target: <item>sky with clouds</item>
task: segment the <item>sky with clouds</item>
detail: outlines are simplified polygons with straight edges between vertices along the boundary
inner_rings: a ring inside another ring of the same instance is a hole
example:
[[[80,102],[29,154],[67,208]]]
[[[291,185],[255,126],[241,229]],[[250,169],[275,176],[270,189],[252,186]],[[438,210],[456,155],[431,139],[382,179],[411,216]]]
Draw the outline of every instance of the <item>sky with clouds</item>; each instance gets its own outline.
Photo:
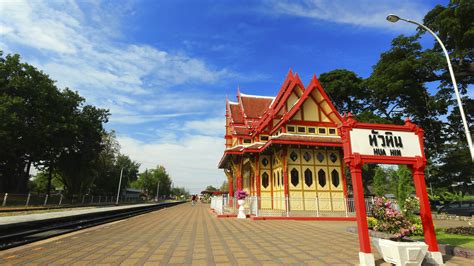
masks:
[[[390,13],[421,21],[425,13],[438,4],[446,5],[447,1],[391,0],[372,1],[368,0],[244,1],[166,0],[98,1],[90,0],[42,1],[0,0],[0,49],[7,53],[19,53],[24,60],[49,74],[61,88],[68,87],[78,91],[90,104],[109,109],[112,113],[107,129],[116,131],[122,152],[142,164],[141,170],[163,164],[172,176],[175,185],[187,187],[191,192],[199,192],[208,185],[220,186],[226,176],[216,168],[224,149],[224,120],[226,95],[234,101],[238,86],[242,93],[275,96],[289,69],[298,72],[304,83],[309,81],[311,76],[341,68],[351,69],[363,77],[368,77],[381,52],[389,50],[391,40],[399,34],[414,34],[415,27],[405,23],[388,23],[384,18]],[[433,40],[427,39],[426,43],[431,44]]]

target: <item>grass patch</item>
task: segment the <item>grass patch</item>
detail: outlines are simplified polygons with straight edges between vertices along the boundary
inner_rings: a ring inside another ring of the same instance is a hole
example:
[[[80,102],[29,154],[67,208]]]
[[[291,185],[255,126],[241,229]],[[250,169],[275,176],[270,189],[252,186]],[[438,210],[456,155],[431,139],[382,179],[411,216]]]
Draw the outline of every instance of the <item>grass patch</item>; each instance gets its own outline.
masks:
[[[441,229],[436,229],[436,234],[438,242],[438,243],[443,244],[448,244],[452,246],[474,249],[474,236],[467,236],[454,234],[450,234],[446,233]],[[411,236],[410,238],[414,239],[415,240],[424,240],[424,236]]]

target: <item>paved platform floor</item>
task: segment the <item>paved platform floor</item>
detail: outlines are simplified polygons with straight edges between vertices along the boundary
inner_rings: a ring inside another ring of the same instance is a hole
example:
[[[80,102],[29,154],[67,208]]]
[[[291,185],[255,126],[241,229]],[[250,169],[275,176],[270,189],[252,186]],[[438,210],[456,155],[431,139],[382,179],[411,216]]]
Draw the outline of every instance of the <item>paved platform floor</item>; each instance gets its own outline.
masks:
[[[346,226],[354,226],[356,222],[308,221],[262,221],[240,220],[233,218],[217,218],[209,212],[209,204],[199,204],[193,207],[189,204],[183,204],[125,220],[81,231],[21,247],[0,252],[0,265],[31,265],[35,264],[50,265],[143,265],[313,265],[358,265],[358,244],[357,235],[345,231]],[[447,261],[447,265],[469,265],[470,260],[453,257]],[[379,255],[375,254],[377,264],[384,264]]]
[[[19,215],[15,215],[4,217],[0,217],[0,226],[24,222],[28,222],[45,220],[57,218],[93,213],[103,212],[121,209],[127,209],[151,205],[149,202],[145,204],[140,204],[117,206],[100,207],[92,208],[80,209],[76,209],[61,211],[38,213]]]

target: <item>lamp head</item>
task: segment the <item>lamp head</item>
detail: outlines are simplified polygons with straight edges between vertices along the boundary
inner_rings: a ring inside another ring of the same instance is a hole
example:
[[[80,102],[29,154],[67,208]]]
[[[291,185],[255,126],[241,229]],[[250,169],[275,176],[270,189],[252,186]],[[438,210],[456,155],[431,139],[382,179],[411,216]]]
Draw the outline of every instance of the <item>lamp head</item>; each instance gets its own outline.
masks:
[[[398,21],[399,19],[400,21],[400,17],[397,17],[399,16],[393,14],[389,14],[386,18],[387,21],[394,23]]]

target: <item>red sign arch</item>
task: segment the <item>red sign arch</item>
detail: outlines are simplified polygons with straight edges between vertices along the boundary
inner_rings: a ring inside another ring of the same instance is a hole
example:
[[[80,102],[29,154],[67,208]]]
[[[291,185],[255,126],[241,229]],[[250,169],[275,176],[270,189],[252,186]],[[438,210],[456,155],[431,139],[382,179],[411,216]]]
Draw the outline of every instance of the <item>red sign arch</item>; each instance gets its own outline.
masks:
[[[424,131],[407,119],[403,126],[397,125],[362,123],[355,120],[351,114],[349,114],[343,117],[343,124],[338,128],[343,142],[344,160],[350,169],[352,179],[360,248],[359,256],[361,265],[374,265],[374,259],[371,251],[364,197],[364,190],[362,182],[362,173],[361,168],[365,163],[399,164],[407,165],[411,168],[413,176],[416,194],[420,201],[420,215],[423,226],[425,241],[428,246],[429,256],[436,264],[442,263],[442,257],[439,251],[433,224],[426,186],[424,173],[426,162],[423,140]]]

